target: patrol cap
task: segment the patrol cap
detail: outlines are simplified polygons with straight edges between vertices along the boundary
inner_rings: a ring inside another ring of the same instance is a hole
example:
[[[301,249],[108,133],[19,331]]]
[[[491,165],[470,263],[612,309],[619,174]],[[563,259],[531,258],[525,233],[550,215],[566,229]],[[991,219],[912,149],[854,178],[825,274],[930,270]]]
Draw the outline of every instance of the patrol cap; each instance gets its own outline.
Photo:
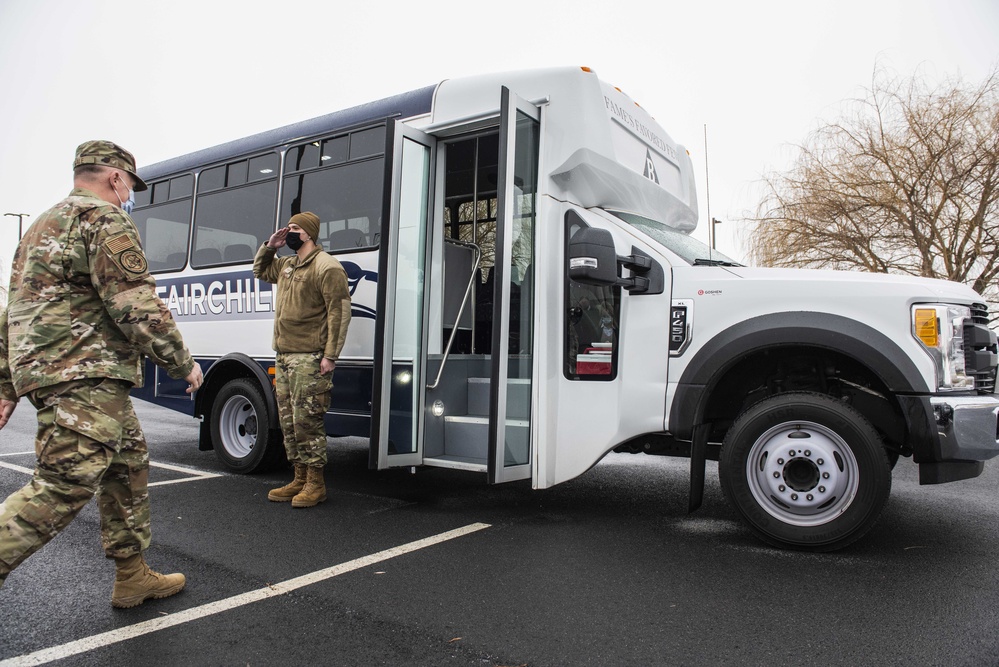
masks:
[[[134,190],[138,192],[147,190],[147,184],[136,174],[136,163],[133,155],[129,152],[115,143],[104,140],[92,140],[81,144],[76,151],[73,167],[90,164],[117,168],[130,174],[135,180]]]

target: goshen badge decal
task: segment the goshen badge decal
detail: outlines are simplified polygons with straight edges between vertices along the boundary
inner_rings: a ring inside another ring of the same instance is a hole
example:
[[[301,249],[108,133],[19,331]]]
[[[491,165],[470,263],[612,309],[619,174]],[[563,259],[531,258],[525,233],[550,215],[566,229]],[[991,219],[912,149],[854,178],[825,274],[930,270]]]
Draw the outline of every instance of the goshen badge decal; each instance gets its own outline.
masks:
[[[713,296],[722,294],[722,290],[705,290],[701,289],[696,293],[700,296]]]
[[[135,274],[145,273],[147,269],[147,264],[143,254],[135,250],[127,250],[121,254],[120,261],[123,267],[128,271]]]

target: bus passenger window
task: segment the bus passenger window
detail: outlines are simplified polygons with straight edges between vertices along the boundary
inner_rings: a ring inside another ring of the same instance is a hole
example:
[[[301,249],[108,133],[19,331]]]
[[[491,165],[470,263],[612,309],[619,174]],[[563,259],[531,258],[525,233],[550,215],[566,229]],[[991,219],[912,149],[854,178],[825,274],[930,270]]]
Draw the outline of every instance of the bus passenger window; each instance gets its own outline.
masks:
[[[198,195],[194,227],[192,261],[192,267],[197,268],[228,263],[247,263],[251,261],[256,250],[273,233],[274,217],[277,201],[277,181],[276,173],[272,179]],[[246,162],[242,166],[245,173]],[[253,251],[248,253],[247,248]]]
[[[335,252],[349,251],[373,247],[380,229],[384,157],[344,163],[285,176],[279,217],[283,225],[291,216],[309,210],[319,216],[321,222],[319,243],[328,251]]]
[[[169,198],[173,200],[184,197],[190,197],[193,193],[193,176],[189,175],[178,177],[170,180]]]
[[[131,216],[138,230],[151,272],[179,270],[185,266],[187,255],[187,242],[189,234],[191,213],[191,197],[183,199],[136,209]]]
[[[249,168],[248,181],[253,181],[269,179],[275,176],[279,167],[279,156],[273,153],[249,159]]]
[[[383,125],[377,127],[352,133],[350,136],[350,145],[349,156],[352,161],[361,158],[384,153],[385,147],[385,128]]]

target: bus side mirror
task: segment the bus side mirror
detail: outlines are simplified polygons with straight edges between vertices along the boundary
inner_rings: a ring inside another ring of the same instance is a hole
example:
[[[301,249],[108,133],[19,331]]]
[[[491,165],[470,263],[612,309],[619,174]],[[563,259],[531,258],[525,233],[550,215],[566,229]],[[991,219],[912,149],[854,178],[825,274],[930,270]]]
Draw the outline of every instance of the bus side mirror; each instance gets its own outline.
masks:
[[[618,284],[618,267],[617,256],[612,236],[608,230],[586,227],[578,230],[569,241],[568,254],[568,277],[579,283],[601,286],[612,286]]]

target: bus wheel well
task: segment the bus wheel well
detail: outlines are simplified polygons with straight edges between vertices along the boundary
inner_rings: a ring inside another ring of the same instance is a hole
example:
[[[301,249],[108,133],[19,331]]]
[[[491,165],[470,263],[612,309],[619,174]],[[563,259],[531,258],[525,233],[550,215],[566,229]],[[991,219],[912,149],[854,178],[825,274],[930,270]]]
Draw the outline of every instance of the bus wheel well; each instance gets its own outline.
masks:
[[[820,393],[844,402],[863,414],[881,434],[890,458],[895,459],[899,454],[912,455],[907,445],[906,423],[899,406],[884,383],[875,373],[852,357],[835,351],[816,347],[788,346],[756,351],[731,364],[712,386],[704,412],[704,421],[713,425],[710,440],[720,443],[736,418],[761,401],[782,393],[804,391]]]
[[[251,367],[243,359],[237,357],[220,359],[212,364],[196,397],[195,416],[203,419],[199,441],[199,450],[204,451],[214,449],[208,424],[212,411],[212,407],[219,392],[232,381],[238,379],[244,379],[251,380],[261,385],[265,396],[272,395],[268,390],[270,383],[265,381],[266,375],[255,362],[247,358],[255,367]],[[276,404],[272,413],[276,420]],[[278,428],[275,423],[268,425],[272,428]]]

